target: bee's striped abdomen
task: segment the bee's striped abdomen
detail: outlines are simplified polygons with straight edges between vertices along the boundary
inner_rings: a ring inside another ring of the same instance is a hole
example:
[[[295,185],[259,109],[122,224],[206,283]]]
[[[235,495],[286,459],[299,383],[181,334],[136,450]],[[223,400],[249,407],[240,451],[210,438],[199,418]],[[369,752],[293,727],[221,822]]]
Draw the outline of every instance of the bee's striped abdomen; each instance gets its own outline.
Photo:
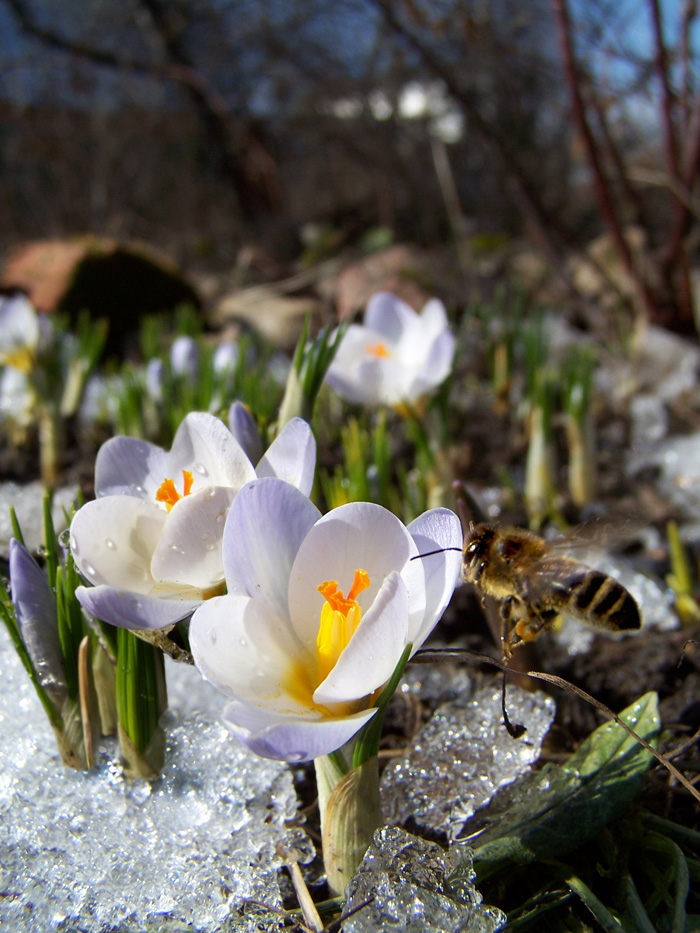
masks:
[[[618,630],[630,630],[640,628],[641,622],[637,604],[630,594],[614,579],[596,570],[589,570],[577,576],[577,580],[571,580],[571,605],[592,624]]]

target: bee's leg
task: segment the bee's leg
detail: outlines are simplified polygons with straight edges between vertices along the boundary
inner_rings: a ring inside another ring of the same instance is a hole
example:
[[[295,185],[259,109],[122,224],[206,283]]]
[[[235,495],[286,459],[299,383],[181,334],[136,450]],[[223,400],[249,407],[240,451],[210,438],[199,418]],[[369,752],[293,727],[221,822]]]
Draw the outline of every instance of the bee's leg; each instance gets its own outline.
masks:
[[[509,660],[512,654],[512,649],[521,643],[522,639],[519,635],[517,630],[524,618],[522,601],[513,595],[509,595],[502,601],[500,610],[502,626],[501,631],[501,637],[503,657],[504,662]]]
[[[543,631],[550,627],[560,614],[557,609],[547,608],[537,604],[529,605],[529,612],[521,617],[516,623],[513,629],[513,646],[525,642],[531,642]]]
[[[504,599],[501,605],[501,612],[502,630],[501,634],[502,648],[502,656],[504,664],[511,658],[512,648],[520,642],[520,638],[515,638],[517,623],[513,620],[517,618],[518,608],[522,603],[517,597],[510,595]],[[506,683],[507,673],[504,667],[502,679],[501,702],[504,725],[512,738],[520,738],[526,731],[525,726],[519,723],[512,724],[508,715],[506,704]]]

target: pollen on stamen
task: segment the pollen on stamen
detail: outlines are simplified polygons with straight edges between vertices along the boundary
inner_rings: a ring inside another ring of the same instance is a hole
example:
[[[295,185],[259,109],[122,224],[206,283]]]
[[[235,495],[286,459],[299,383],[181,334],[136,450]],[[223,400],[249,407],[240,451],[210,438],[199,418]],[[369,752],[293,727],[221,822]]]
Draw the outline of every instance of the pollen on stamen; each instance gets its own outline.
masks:
[[[164,503],[168,513],[181,498],[190,494],[193,483],[193,477],[191,472],[186,470],[182,470],[183,478],[183,494],[181,495],[176,491],[174,480],[170,478],[165,479],[157,491],[155,497],[156,501]]]
[[[383,358],[391,358],[392,355],[384,342],[380,341],[375,344],[370,344],[365,347],[365,351],[367,355],[372,356],[378,359]]]

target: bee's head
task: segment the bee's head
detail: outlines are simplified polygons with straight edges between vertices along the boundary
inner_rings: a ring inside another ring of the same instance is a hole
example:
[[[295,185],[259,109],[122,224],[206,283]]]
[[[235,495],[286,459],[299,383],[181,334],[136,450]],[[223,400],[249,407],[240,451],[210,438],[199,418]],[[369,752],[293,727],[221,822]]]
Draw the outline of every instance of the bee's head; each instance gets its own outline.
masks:
[[[471,527],[464,541],[462,574],[464,582],[474,582],[479,568],[482,563],[488,556],[496,534],[494,527],[484,524],[479,524]]]

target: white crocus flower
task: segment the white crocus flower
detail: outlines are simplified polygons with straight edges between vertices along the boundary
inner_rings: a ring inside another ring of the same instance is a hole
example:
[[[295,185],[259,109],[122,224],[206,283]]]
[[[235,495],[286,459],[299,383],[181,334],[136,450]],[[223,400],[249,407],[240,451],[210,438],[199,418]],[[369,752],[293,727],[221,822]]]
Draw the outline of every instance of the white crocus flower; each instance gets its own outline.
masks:
[[[274,476],[296,485],[304,496],[310,494],[315,464],[315,441],[307,423],[298,418],[288,424],[255,467],[220,419],[206,413],[190,413],[177,430],[170,453],[146,441],[120,436],[108,440],[98,452],[95,476],[96,500],[85,504],[76,514],[71,525],[71,549],[79,571],[94,586],[77,588],[78,599],[89,612],[109,623],[133,629],[164,628],[189,615],[201,602],[225,590],[221,548],[226,515],[238,491],[257,476]]]
[[[26,374],[31,373],[35,365],[40,346],[43,342],[44,330],[51,327],[48,322],[42,326],[39,316],[30,302],[22,294],[9,298],[0,298],[0,363],[17,369]]]
[[[183,335],[176,338],[171,347],[170,358],[171,367],[174,374],[196,381],[199,373],[200,349],[196,340],[189,336]]]
[[[368,302],[363,325],[350,325],[325,378],[329,385],[348,401],[370,405],[399,405],[413,402],[435,390],[450,373],[454,352],[454,337],[449,329],[444,305],[437,299],[430,300],[419,315],[408,305],[390,293],[377,293]]]
[[[300,491],[275,479],[261,479],[246,486],[233,503],[224,532],[223,560],[228,593],[202,603],[190,622],[190,642],[196,665],[205,677],[233,700],[224,711],[224,721],[245,745],[261,756],[292,761],[315,759],[344,745],[374,714],[373,701],[391,676],[406,647],[419,648],[437,622],[450,599],[459,574],[461,554],[450,550],[419,559],[411,558],[443,548],[461,548],[462,534],[458,517],[445,508],[426,512],[406,528],[392,513],[374,503],[349,503],[323,516]]]

